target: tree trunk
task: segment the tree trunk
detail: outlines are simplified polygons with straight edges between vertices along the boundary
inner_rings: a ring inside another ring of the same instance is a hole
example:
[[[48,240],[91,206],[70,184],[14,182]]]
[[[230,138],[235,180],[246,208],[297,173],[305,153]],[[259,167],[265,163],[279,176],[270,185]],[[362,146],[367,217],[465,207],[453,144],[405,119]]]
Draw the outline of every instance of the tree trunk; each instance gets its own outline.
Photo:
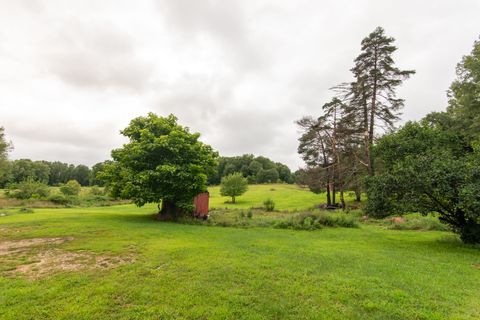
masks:
[[[336,192],[335,183],[334,180],[331,184],[332,192],[332,205],[334,205],[335,207],[336,203]]]
[[[235,203],[235,196],[232,196],[232,203]]]
[[[377,65],[378,55],[377,50],[375,47],[374,62],[374,73],[375,71],[373,82],[372,98],[371,102],[370,119],[368,137],[368,152],[369,156],[368,169],[369,176],[373,176],[375,171],[374,168],[374,163],[372,155],[372,149],[373,145],[375,116],[376,112],[377,94],[377,81],[378,83],[377,74],[377,69],[378,69]]]
[[[346,209],[346,205],[344,197],[344,192],[343,188],[341,188],[340,193],[340,199],[342,210],[345,210]]]
[[[327,206],[330,206],[331,204],[330,186],[330,184],[328,180],[326,190]]]
[[[165,199],[163,200],[162,201],[162,206],[158,216],[157,217],[158,220],[167,221],[177,221],[178,217],[180,213],[180,208],[177,207],[174,201]]]
[[[359,187],[358,184],[357,184],[355,188],[355,198],[356,196],[355,201],[357,202],[361,202],[361,192]]]

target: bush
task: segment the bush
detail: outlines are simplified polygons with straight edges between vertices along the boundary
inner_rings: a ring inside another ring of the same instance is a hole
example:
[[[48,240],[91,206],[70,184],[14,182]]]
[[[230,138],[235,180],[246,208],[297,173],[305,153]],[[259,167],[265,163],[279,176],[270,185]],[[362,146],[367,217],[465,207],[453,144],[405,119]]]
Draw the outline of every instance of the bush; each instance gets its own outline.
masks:
[[[60,190],[64,195],[69,196],[75,196],[79,194],[81,189],[81,185],[75,180],[70,180],[65,184],[60,187]]]
[[[43,183],[31,180],[27,180],[25,181],[11,185],[5,193],[7,197],[19,199],[24,199],[37,198],[35,199],[46,197],[49,195],[50,191],[49,187]]]
[[[250,208],[247,212],[247,218],[252,219],[253,217],[253,210],[251,209]]]
[[[274,211],[275,205],[274,201],[273,200],[269,198],[270,199],[268,199],[263,202],[265,209],[267,212],[271,212]]]
[[[66,196],[59,194],[53,194],[47,199],[50,201],[56,204],[65,205],[69,203],[70,202],[68,198]]]

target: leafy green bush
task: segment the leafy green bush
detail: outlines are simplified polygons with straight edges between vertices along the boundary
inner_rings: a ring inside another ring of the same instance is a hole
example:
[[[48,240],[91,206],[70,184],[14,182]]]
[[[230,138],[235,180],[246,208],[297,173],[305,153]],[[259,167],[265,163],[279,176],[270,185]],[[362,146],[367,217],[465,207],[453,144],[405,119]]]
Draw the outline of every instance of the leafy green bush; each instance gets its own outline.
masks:
[[[49,195],[50,191],[49,187],[43,183],[31,180],[27,180],[16,184],[10,185],[8,190],[5,193],[7,197],[19,199],[26,199],[35,198],[37,199],[46,197]]]
[[[70,180],[65,184],[60,187],[60,190],[64,195],[69,196],[75,196],[79,194],[81,189],[81,185],[75,180]]]
[[[267,212],[271,212],[274,211],[275,206],[275,202],[273,200],[269,198],[270,199],[268,199],[263,202],[265,209]]]
[[[253,211],[252,209],[248,209],[247,214],[246,213],[247,218],[252,219],[253,215]]]
[[[49,197],[48,196],[48,200],[56,204],[65,205],[69,203],[71,201],[66,196],[59,194],[54,194]]]

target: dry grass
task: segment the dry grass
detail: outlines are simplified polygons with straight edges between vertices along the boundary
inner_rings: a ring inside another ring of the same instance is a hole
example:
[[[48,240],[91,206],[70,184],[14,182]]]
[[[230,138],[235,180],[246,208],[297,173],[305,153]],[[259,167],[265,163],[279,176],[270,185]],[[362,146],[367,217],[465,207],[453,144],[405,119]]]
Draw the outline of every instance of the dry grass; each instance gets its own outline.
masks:
[[[8,263],[11,267],[3,273],[8,276],[22,276],[26,278],[34,280],[46,277],[62,272],[77,272],[85,270],[102,269],[110,269],[125,264],[134,262],[134,258],[130,255],[123,257],[108,255],[96,255],[90,252],[73,252],[67,251],[57,248],[51,248],[52,245],[59,245],[74,239],[68,236],[64,238],[37,238],[7,241],[0,242],[0,262]]]

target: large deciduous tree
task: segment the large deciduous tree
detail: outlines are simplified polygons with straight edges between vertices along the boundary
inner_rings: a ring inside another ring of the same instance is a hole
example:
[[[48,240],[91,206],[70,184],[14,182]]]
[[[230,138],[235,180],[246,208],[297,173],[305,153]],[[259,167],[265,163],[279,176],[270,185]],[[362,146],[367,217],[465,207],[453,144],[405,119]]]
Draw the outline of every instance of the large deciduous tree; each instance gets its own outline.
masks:
[[[139,117],[132,120],[127,128],[120,132],[130,140],[123,147],[112,151],[113,163],[105,165],[105,170],[100,178],[104,180],[114,196],[132,199],[136,205],[141,206],[147,203],[159,203],[160,218],[176,220],[180,214],[193,209],[193,198],[201,192],[206,191],[207,176],[213,172],[216,164],[217,153],[209,146],[199,141],[200,133],[190,133],[189,128],[178,125],[176,116],[160,117],[150,112],[147,117]]]
[[[476,40],[471,54],[464,56],[462,60],[457,66],[456,71],[457,75],[457,79],[452,83],[448,92],[449,100],[448,112],[456,118],[462,118],[462,125],[456,125],[455,129],[460,131],[470,139],[474,138],[480,134],[480,40]]]
[[[382,173],[367,179],[367,188],[368,202],[365,209],[367,213],[378,217],[382,217],[390,214],[400,214],[408,212],[420,212],[424,214],[435,212],[439,214],[440,220],[450,225],[453,231],[459,234],[464,242],[471,243],[480,243],[480,145],[474,145],[473,151],[466,149],[458,132],[443,130],[424,121],[423,123],[408,123],[396,133],[386,136],[380,140],[374,150],[383,167]]]

